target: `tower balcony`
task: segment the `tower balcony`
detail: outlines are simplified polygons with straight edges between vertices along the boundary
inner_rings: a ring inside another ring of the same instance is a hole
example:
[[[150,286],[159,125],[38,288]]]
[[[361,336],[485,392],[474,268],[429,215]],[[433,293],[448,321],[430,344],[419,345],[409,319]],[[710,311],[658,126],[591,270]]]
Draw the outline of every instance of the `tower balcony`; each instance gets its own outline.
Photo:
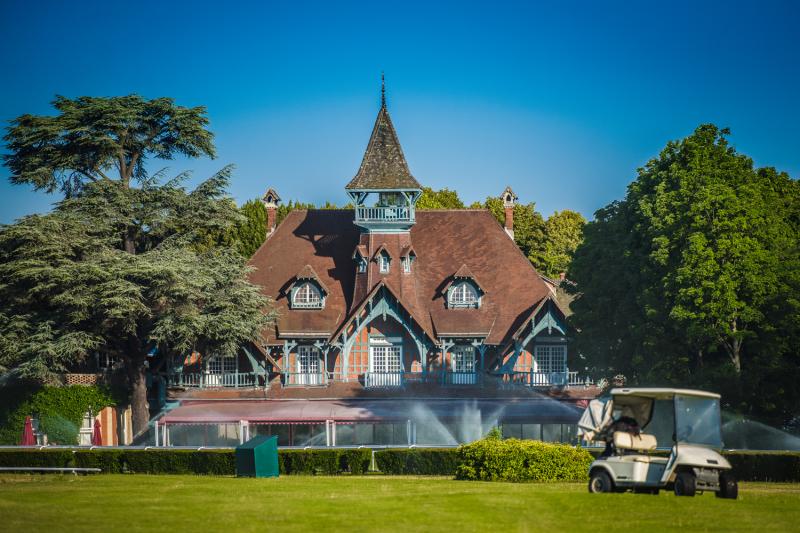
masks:
[[[381,228],[395,228],[410,227],[415,221],[415,210],[413,206],[377,206],[373,207],[361,206],[356,206],[355,211],[355,223],[363,227],[376,229]]]

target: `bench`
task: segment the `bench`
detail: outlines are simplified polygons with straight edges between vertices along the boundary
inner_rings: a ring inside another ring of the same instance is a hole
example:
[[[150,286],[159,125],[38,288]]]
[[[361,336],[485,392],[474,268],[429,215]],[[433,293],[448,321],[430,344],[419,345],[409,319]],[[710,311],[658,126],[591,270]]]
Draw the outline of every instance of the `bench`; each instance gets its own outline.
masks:
[[[61,467],[0,467],[0,472],[30,472],[53,473],[72,473],[73,475],[82,474],[100,473],[102,469],[98,468]]]

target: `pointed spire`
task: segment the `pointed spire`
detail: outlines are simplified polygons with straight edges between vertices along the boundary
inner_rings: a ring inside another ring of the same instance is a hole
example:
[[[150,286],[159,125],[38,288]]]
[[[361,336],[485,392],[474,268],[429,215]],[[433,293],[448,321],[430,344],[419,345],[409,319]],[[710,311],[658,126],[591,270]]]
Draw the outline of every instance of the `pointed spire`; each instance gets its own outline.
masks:
[[[381,79],[381,106],[366,150],[360,167],[356,175],[347,185],[345,189],[366,190],[400,190],[422,189],[420,185],[410,172],[398,138],[387,109],[385,97],[385,78],[382,72]]]
[[[385,80],[384,73],[382,70],[381,75],[381,108],[385,108],[386,106],[385,89]]]

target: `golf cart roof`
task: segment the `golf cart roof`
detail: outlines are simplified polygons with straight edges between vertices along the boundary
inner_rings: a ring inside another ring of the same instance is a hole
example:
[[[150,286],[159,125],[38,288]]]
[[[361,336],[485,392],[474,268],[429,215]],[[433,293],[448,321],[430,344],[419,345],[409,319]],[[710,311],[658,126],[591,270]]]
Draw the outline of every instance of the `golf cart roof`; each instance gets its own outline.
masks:
[[[671,399],[677,395],[701,397],[704,398],[719,399],[721,395],[705,391],[686,389],[662,388],[615,388],[610,391],[611,397],[624,396],[629,396],[642,397],[656,399]]]

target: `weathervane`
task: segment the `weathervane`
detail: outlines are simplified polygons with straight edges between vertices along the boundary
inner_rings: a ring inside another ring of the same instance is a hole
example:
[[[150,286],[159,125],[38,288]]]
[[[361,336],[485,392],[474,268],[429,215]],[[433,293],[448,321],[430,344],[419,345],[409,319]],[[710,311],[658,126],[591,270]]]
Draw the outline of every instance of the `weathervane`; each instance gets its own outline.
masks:
[[[384,73],[382,70],[381,75],[381,103],[382,107],[386,107],[385,90],[385,80]]]

